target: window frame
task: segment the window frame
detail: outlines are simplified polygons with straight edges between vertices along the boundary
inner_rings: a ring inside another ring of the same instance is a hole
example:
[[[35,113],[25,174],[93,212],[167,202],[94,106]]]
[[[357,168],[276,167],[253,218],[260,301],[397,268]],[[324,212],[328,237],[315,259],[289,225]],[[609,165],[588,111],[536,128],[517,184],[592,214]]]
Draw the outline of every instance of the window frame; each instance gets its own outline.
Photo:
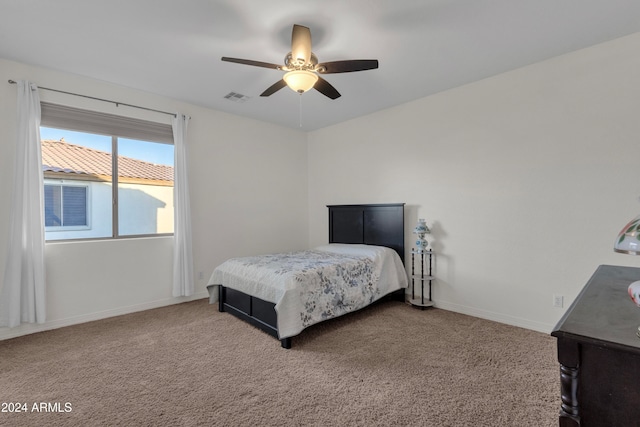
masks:
[[[111,236],[74,238],[46,240],[46,242],[90,241],[173,236],[175,231],[175,217],[173,222],[174,232],[168,233],[136,234],[119,235],[119,211],[118,194],[119,190],[118,161],[118,138],[161,144],[174,145],[172,125],[78,108],[41,101],[41,127],[51,128],[96,134],[111,138],[112,174],[111,178],[112,194]],[[91,223],[90,187],[88,188],[87,207],[87,222]],[[69,228],[55,226],[52,230],[45,226],[45,231],[76,231]],[[83,226],[78,231],[92,228]],[[175,164],[174,167],[174,183],[175,181]]]

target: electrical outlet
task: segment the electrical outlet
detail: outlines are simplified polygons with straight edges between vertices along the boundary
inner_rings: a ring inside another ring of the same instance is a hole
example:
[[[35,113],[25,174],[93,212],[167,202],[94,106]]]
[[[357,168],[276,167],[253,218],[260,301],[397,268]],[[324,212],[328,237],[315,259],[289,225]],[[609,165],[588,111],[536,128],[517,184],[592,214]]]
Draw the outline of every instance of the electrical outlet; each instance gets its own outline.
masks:
[[[200,271],[198,273],[198,280],[203,280],[204,278],[204,272]]]
[[[561,308],[563,307],[564,297],[563,295],[553,295],[553,306],[556,307]]]

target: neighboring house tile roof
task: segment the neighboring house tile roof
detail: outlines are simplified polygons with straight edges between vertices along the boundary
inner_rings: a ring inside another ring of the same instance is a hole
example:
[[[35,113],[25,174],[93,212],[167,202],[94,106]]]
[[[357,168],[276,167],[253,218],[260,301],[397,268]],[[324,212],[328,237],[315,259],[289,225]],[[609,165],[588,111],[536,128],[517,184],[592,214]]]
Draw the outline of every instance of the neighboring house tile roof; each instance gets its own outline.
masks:
[[[92,176],[111,176],[111,153],[69,143],[64,141],[42,140],[42,156],[43,172],[53,172],[75,174],[84,174]],[[174,174],[173,167],[165,165],[159,165],[123,156],[118,156],[118,177],[155,181],[173,181]]]

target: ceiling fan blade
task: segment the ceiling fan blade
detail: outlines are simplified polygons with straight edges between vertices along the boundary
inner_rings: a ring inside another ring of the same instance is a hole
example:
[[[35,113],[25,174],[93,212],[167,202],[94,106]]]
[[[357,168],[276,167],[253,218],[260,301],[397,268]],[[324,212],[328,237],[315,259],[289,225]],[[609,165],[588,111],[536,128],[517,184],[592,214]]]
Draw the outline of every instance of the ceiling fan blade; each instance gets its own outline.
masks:
[[[257,61],[243,59],[226,57],[222,57],[221,60],[223,61],[230,62],[247,65],[255,66],[259,67],[275,69],[279,70],[281,67],[280,65],[269,63]]]
[[[282,79],[277,82],[265,90],[260,96],[265,97],[269,96],[278,91],[286,86],[286,82]]]
[[[338,99],[341,95],[334,87],[323,78],[318,76],[318,79],[313,88],[319,91],[319,92],[333,100]]]
[[[325,62],[317,65],[318,73],[326,74],[352,72],[374,69],[378,69],[378,60],[345,60],[341,61]]]
[[[294,24],[292,32],[292,44],[291,51],[293,61],[297,60],[304,61],[304,65],[310,63],[311,53],[311,33],[309,28],[301,25]]]

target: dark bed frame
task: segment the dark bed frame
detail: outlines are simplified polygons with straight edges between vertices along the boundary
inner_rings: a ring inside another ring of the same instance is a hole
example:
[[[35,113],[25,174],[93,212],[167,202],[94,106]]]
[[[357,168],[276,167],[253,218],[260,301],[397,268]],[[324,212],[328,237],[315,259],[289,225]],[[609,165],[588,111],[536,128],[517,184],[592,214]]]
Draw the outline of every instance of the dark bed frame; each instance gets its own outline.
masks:
[[[396,251],[404,264],[404,202],[394,204],[338,205],[328,205],[329,213],[329,243],[367,244],[390,247]],[[243,320],[277,338],[279,337],[277,327],[277,314],[274,304],[227,287],[219,286],[219,311],[229,313]],[[405,301],[405,289],[400,289],[384,297]],[[282,348],[291,349],[291,337],[280,339]]]

